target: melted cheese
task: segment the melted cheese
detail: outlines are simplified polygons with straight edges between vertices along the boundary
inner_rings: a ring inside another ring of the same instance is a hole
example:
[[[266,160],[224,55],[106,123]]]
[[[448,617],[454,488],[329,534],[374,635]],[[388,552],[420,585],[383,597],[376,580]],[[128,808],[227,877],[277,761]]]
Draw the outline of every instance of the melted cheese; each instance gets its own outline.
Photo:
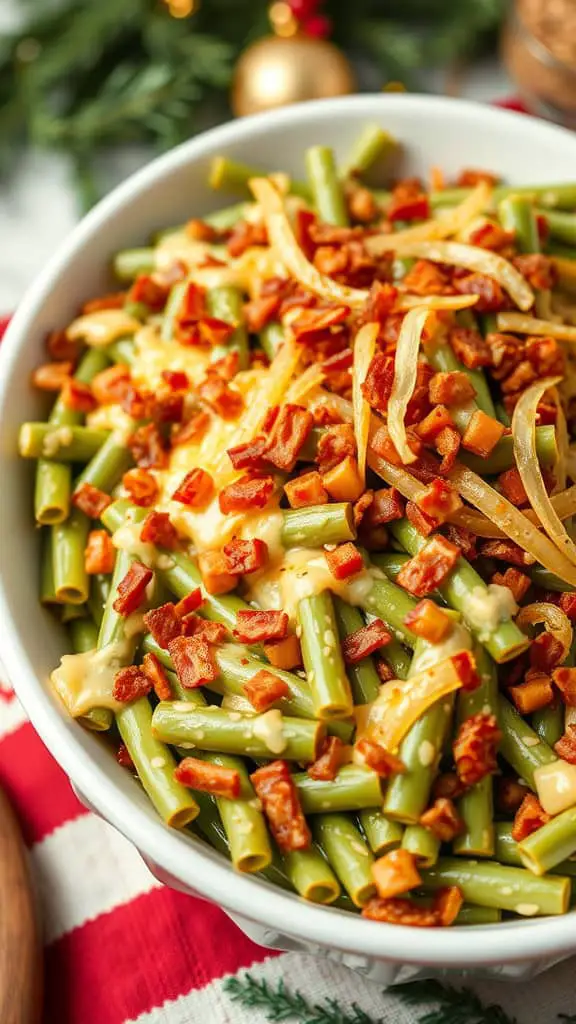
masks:
[[[413,659],[410,670],[410,675],[414,675],[434,666],[459,651],[472,649],[472,638],[468,629],[460,623],[455,622],[449,632],[443,640],[435,644],[429,643],[418,645],[418,650]]]
[[[534,775],[534,780],[539,801],[546,812],[551,815],[556,815],[574,806],[574,825],[576,830],[576,786],[576,766],[560,759],[535,770]]]
[[[87,415],[86,420],[87,425],[94,429],[98,429],[109,430],[113,432],[116,443],[120,446],[126,447],[130,436],[134,431],[134,422],[130,416],[125,412],[119,404],[102,405]]]
[[[119,641],[101,649],[78,654],[64,655],[61,659],[59,667],[53,671],[50,677],[51,684],[72,717],[79,717],[96,707],[105,707],[117,712],[122,706],[112,696],[115,675],[130,653],[129,641]]]
[[[287,745],[287,741],[284,735],[283,728],[283,718],[281,712],[277,709],[272,709],[259,716],[253,725],[253,735],[262,741],[271,752],[278,755],[284,751]]]
[[[77,318],[67,329],[67,335],[72,340],[82,340],[91,347],[103,347],[120,338],[129,335],[133,335],[141,326],[140,322],[121,309],[104,309]]]
[[[210,350],[197,346],[185,346],[174,340],[167,341],[161,340],[159,328],[153,325],[140,326],[133,339],[136,352],[136,360],[131,372],[135,385],[154,391],[162,384],[162,371],[185,371],[193,388],[205,377],[206,369],[210,361]]]
[[[473,588],[467,597],[465,609],[465,617],[470,626],[478,632],[478,637],[481,642],[486,642],[498,627],[500,623],[507,620],[517,613],[518,607],[511,591],[508,587],[490,583],[486,589],[480,586]]]
[[[70,426],[61,426],[54,429],[45,434],[42,444],[42,451],[43,455],[49,458],[53,458],[62,447],[67,447],[73,442],[73,433]]]
[[[135,557],[145,565],[151,568],[154,567],[157,555],[156,548],[152,544],[141,541],[140,536],[142,528],[142,523],[132,523],[126,522],[112,534],[112,544],[119,550],[123,550]]]
[[[186,265],[191,280],[209,289],[229,285],[235,286],[251,296],[258,294],[263,280],[274,276],[285,276],[284,266],[270,247],[259,246],[249,247],[239,258],[229,259],[225,248],[194,240],[188,237],[185,231],[175,231],[161,240],[155,251],[156,266],[160,270],[168,269],[178,259]],[[209,255],[227,261],[225,266],[204,267],[200,266]]]
[[[203,511],[196,511],[188,508],[177,502],[170,502],[164,507],[169,512],[171,520],[179,532],[190,539],[198,552],[221,547],[235,537],[247,540],[257,538],[262,540],[268,545],[269,564],[276,564],[282,556],[281,535],[283,520],[281,512],[276,508],[271,507],[264,511],[247,514],[222,514],[216,497]]]

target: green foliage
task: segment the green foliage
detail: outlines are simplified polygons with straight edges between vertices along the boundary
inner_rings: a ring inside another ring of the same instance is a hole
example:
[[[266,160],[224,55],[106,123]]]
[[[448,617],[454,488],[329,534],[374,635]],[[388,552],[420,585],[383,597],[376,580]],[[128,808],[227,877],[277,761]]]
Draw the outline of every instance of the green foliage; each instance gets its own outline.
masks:
[[[435,980],[429,980],[392,986],[391,992],[400,996],[406,1005],[418,1006],[424,1003],[436,1003],[436,1009],[427,1012],[418,1019],[418,1024],[519,1024],[516,1020],[505,1013],[501,1007],[494,1004],[485,1007],[476,994],[469,988],[458,989]]]
[[[324,1000],[321,1004],[311,1004],[298,991],[291,993],[286,990],[282,979],[273,987],[264,980],[257,980],[248,973],[241,978],[232,977],[224,983],[225,990],[232,1000],[248,1008],[263,1009],[271,1024],[287,1021],[296,1021],[300,1024],[381,1024],[381,1020],[377,1020],[367,1014],[354,1004],[349,1011],[342,1011],[335,1000],[331,999]]]

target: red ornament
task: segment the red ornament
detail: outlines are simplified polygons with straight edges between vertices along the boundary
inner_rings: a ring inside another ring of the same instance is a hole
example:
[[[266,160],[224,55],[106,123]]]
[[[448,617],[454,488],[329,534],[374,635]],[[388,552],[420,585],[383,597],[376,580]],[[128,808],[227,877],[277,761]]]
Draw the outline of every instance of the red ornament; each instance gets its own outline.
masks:
[[[295,20],[298,22],[299,26],[308,37],[320,39],[327,38],[330,34],[332,30],[332,24],[329,18],[319,12],[324,0],[286,0]]]

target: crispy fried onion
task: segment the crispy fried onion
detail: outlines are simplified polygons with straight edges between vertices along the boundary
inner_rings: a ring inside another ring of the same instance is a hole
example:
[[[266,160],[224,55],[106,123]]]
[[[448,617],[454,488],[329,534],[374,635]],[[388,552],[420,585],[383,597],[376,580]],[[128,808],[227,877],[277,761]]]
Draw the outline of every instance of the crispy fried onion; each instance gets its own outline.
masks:
[[[522,394],[515,407],[512,422],[512,429],[516,464],[529,501],[541,524],[550,539],[564,556],[576,566],[576,546],[568,534],[552,503],[545,486],[536,450],[536,426],[537,408],[545,392],[559,384],[561,377],[543,379],[527,388]]]
[[[323,298],[356,308],[364,304],[370,293],[366,290],[353,288],[340,284],[318,271],[307,259],[297,242],[282,198],[270,180],[263,178],[252,178],[249,183],[251,189],[262,210],[269,240],[279,259],[294,278],[312,293]]]
[[[369,367],[375,352],[379,328],[379,323],[367,323],[361,327],[354,339],[353,387],[352,392],[353,415],[354,429],[356,441],[358,466],[363,480],[365,479],[366,456],[370,425],[371,411],[368,403],[363,396],[362,389]]]
[[[366,243],[368,250],[376,255],[386,251],[393,251],[409,243],[423,241],[440,240],[456,234],[472,221],[488,206],[491,196],[491,189],[487,182],[480,182],[460,204],[434,218],[412,227],[398,232],[371,236]]]
[[[288,403],[292,403],[297,404],[301,402],[325,380],[325,375],[319,363],[315,363],[307,367],[290,385],[284,399]]]
[[[417,379],[418,361],[421,339],[429,312],[428,308],[411,310],[404,317],[398,339],[395,356],[393,384],[388,403],[388,427],[391,438],[398,453],[404,464],[412,463],[416,458],[407,441],[405,418],[407,408],[414,391]]]
[[[396,302],[395,309],[400,310],[407,310],[425,305],[432,310],[459,310],[468,308],[475,305],[479,301],[479,296],[474,294],[447,296],[423,296],[407,293],[400,293]]]
[[[562,341],[576,343],[576,327],[554,321],[540,319],[514,312],[497,313],[497,331],[542,336],[550,336]]]
[[[534,302],[534,294],[527,281],[510,262],[494,252],[477,247],[456,242],[438,242],[414,242],[400,248],[401,254],[466,268],[493,278],[507,291],[521,311],[530,309]]]
[[[521,608],[516,620],[518,625],[522,630],[526,626],[531,626],[539,624],[544,624],[546,631],[562,644],[563,648],[562,656],[557,659],[560,664],[564,661],[571,647],[573,632],[570,622],[565,612],[556,605],[545,602],[535,602]]]

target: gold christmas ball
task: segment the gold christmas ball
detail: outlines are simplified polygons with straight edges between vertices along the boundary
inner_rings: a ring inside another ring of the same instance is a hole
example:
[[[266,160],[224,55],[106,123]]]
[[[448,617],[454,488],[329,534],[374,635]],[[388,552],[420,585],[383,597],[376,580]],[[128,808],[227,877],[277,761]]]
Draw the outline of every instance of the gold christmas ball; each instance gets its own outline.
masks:
[[[300,101],[345,95],[354,92],[356,88],[356,80],[349,61],[335,45],[327,41],[297,34],[288,37],[278,36],[268,36],[251,45],[241,56],[236,66],[232,89],[231,103],[235,116],[243,116]]]

